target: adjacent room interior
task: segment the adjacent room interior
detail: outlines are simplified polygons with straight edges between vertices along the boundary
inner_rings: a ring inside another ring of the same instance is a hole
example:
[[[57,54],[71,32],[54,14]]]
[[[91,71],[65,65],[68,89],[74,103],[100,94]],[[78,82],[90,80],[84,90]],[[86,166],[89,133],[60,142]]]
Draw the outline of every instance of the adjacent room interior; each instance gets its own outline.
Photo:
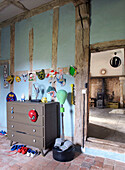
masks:
[[[122,49],[123,48],[120,49],[108,50],[100,52],[91,53],[90,72],[90,81],[89,102],[89,117],[88,134],[88,138],[94,138],[107,140],[115,142],[119,142],[124,143],[125,141],[125,126],[124,128],[125,120],[125,110],[124,106],[125,98],[125,89],[124,85],[125,81],[124,76],[124,48]]]

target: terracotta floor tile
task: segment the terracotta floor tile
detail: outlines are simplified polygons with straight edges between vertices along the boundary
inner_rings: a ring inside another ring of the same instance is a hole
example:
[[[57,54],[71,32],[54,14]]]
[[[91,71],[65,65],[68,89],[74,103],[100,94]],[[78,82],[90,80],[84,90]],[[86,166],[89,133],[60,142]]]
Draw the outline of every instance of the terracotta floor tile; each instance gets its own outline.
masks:
[[[68,162],[61,162],[54,160],[52,155],[52,151],[48,152],[46,156],[44,157],[41,155],[35,156],[37,157],[32,158],[22,154],[23,153],[18,153],[12,156],[7,156],[12,153],[8,153],[7,151],[10,151],[11,147],[9,146],[10,142],[4,137],[0,137],[0,170],[43,170],[86,170],[125,170],[125,163],[120,162],[105,158],[97,157],[92,156],[84,154],[81,154],[77,152],[75,153],[75,157],[72,161]]]

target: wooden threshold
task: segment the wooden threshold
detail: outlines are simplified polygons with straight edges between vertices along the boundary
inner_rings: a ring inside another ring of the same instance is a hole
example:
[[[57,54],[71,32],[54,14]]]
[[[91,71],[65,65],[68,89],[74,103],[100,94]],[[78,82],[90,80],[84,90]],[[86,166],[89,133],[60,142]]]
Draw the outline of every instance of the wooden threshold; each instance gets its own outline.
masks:
[[[86,142],[85,140],[85,147],[89,148],[96,149],[104,150],[110,152],[110,151],[112,152],[121,153],[119,154],[124,154],[125,152],[125,144],[123,143],[110,141],[108,140],[101,139],[90,137],[88,137]]]

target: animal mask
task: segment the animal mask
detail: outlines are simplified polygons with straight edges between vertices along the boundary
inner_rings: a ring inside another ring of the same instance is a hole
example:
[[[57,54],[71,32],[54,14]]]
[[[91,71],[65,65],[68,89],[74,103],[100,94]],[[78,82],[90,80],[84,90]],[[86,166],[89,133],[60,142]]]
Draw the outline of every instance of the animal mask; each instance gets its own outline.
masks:
[[[40,72],[36,72],[36,74],[40,80],[43,80],[45,77],[45,72],[43,68]]]

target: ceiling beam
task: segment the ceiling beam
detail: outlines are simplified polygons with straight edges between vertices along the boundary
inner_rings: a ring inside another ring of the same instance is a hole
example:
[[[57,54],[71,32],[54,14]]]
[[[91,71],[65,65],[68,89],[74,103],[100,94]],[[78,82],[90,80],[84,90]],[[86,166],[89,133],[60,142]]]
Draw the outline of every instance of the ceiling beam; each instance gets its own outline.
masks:
[[[9,1],[4,0],[4,1],[0,3],[0,11],[4,10],[5,8],[11,4]]]
[[[0,23],[0,28],[5,27],[12,24],[20,21],[24,19],[26,19],[33,16],[41,13],[52,9],[59,6],[62,6],[71,2],[72,4],[73,0],[52,0],[54,1],[50,1],[49,3],[44,4],[29,11],[27,11],[17,15],[17,16],[12,17],[12,18],[7,20]]]
[[[29,9],[28,9],[18,0],[5,0],[8,2],[19,8],[24,11],[29,11]]]

